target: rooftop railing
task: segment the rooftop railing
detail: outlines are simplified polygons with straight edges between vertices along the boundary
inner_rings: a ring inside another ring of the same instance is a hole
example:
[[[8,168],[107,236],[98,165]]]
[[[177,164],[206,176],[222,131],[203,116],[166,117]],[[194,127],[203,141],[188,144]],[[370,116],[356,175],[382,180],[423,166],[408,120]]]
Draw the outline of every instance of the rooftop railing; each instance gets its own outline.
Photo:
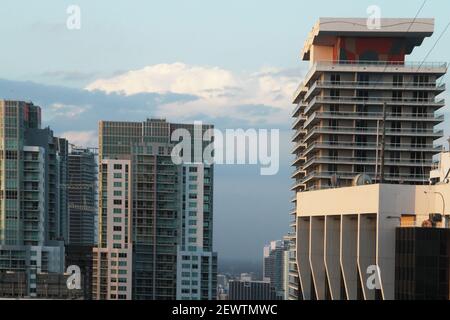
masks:
[[[391,66],[396,67],[413,67],[444,68],[448,65],[446,62],[434,62],[412,61],[385,61],[363,60],[325,60],[314,63],[320,65],[346,65],[369,66],[378,66],[387,67]]]

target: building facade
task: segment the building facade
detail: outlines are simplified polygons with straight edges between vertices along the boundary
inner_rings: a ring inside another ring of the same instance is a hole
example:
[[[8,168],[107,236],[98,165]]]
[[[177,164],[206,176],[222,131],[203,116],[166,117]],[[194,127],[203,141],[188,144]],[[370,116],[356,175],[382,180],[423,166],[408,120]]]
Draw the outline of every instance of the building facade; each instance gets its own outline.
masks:
[[[194,154],[197,148],[202,152],[206,144],[202,139],[204,132],[213,126],[205,125],[196,128],[192,125],[172,124],[162,120],[149,120],[142,122],[99,122],[99,157],[101,164],[99,172],[99,234],[98,249],[94,249],[94,254],[98,259],[94,260],[94,296],[100,299],[111,299],[111,293],[107,287],[114,286],[100,273],[105,272],[110,273],[112,267],[108,250],[125,250],[121,256],[127,256],[127,276],[127,294],[113,297],[139,300],[152,299],[156,300],[175,299],[215,299],[216,293],[217,255],[212,251],[213,205],[213,166],[203,162],[202,158],[177,164],[172,161],[172,151],[176,144],[171,138],[175,130],[180,129],[188,132],[194,138],[196,129],[200,130],[200,139],[188,138],[192,142],[192,150],[182,150]],[[118,231],[124,232],[126,228],[127,233],[120,236],[122,243],[114,248],[115,241],[119,238]],[[115,172],[115,167],[127,168],[125,172]],[[101,264],[107,264],[106,270],[101,268]],[[117,225],[119,219],[122,226]]]
[[[396,233],[395,296],[395,300],[450,300],[450,283],[449,279],[450,273],[450,228],[426,227],[410,227],[406,226],[397,228]]]
[[[96,189],[97,177],[97,166],[94,153],[91,150],[87,149],[73,147],[68,155],[68,181],[66,190],[68,195],[69,225],[69,242],[71,245],[86,246],[93,246],[95,243],[95,217],[97,214],[97,193]]]
[[[52,131],[48,128],[41,129],[41,108],[30,103],[19,101],[0,100],[0,183],[1,187],[0,198],[0,273],[17,274],[18,277],[25,276],[23,294],[29,297],[37,297],[37,280],[41,273],[64,273],[64,244],[67,239],[67,202],[65,197],[61,192],[61,184],[66,180],[66,167],[67,141],[53,136]]]
[[[427,37],[431,36],[434,30],[434,19],[381,19],[381,29],[369,29],[366,25],[366,19],[321,18],[313,28],[305,43],[301,56],[303,60],[310,62],[310,69],[294,95],[293,128],[295,132],[293,138],[295,159],[293,163],[295,170],[292,177],[295,181],[292,190],[296,193],[312,190],[349,186],[357,174],[363,174],[366,181],[400,184],[427,184],[433,156],[441,150],[433,142],[443,136],[443,131],[434,127],[444,121],[444,116],[434,113],[445,105],[444,100],[436,97],[445,90],[445,85],[440,81],[447,69],[446,63],[408,62],[404,58]],[[291,269],[291,298],[295,299],[304,296],[300,292],[297,266],[293,263]],[[293,220],[292,244],[301,242],[294,236],[300,234]],[[294,206],[300,205],[293,198]],[[295,260],[295,249],[291,256]]]
[[[284,287],[285,279],[285,254],[288,249],[288,244],[283,240],[279,240],[275,241],[271,241],[270,244],[264,247],[263,256],[263,279],[270,282],[275,289],[277,296],[284,299],[285,291],[285,285]]]
[[[229,280],[229,289],[228,300],[277,300],[277,296],[276,292],[274,288],[269,281],[259,281],[253,280],[249,281],[239,280]]]

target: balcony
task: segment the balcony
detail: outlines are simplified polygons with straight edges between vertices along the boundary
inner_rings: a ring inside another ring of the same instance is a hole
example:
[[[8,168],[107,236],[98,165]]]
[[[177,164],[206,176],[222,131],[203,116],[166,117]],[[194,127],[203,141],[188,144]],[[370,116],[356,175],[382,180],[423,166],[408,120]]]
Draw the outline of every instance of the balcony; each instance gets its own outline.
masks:
[[[305,148],[306,146],[306,145],[302,140],[295,143],[294,148],[293,148],[291,153],[295,154],[298,151],[302,148]]]
[[[302,168],[301,167],[299,168],[292,174],[291,178],[295,178],[300,175],[305,175],[306,173],[306,171]]]
[[[381,135],[382,131],[381,128],[371,127],[341,127],[321,126],[317,126],[309,130],[303,140],[306,141],[315,135],[320,134],[329,134],[352,135],[356,134],[359,135]],[[387,136],[417,136],[439,138],[443,136],[443,130],[427,129],[423,129],[405,128],[397,129],[387,128],[385,131]]]
[[[306,157],[302,156],[299,156],[292,162],[292,166],[299,166],[301,161],[306,161]]]
[[[335,112],[322,112],[316,111],[311,114],[307,119],[304,124],[304,128],[308,127],[310,124],[314,124],[323,119],[339,119],[362,120],[366,120],[383,121],[383,112],[341,112],[343,111]],[[437,124],[445,120],[444,114],[438,115],[434,113],[400,113],[398,112],[394,113],[388,112],[390,113],[386,113],[386,121],[425,121]]]
[[[300,128],[298,129],[297,129],[292,138],[292,141],[295,142],[296,142],[299,137],[303,134],[306,134],[307,133],[306,129]]]
[[[428,106],[433,107],[440,108],[445,106],[445,100],[443,99],[437,100],[433,98],[403,98],[381,97],[367,97],[345,96],[315,96],[307,105],[304,112],[306,115],[316,107],[323,104],[356,105],[360,104],[363,105],[379,105],[381,106],[385,103],[390,106],[392,105],[401,106]]]
[[[306,119],[306,116],[302,114],[300,114],[295,120],[292,126],[292,129],[296,129],[301,126]]]
[[[297,117],[299,114],[301,109],[306,107],[306,103],[302,102],[298,104],[294,109],[292,113],[292,117]]]
[[[373,143],[343,142],[322,141],[324,142],[315,142],[308,144],[308,145],[303,154],[305,156],[312,151],[318,149],[332,149],[355,150],[381,150],[381,144]],[[385,143],[385,151],[404,151],[408,152],[415,151],[424,152],[439,153],[443,147],[439,146],[435,146],[428,144],[399,144]]]
[[[312,171],[308,176],[304,177],[301,181],[302,184],[305,184],[313,180],[318,179],[331,179],[334,175],[339,179],[352,180],[359,174],[355,172],[342,172],[320,171]],[[385,173],[384,176],[385,181],[401,182],[405,181],[414,182],[424,182],[428,181],[429,175],[413,174],[406,174],[402,173],[400,174]],[[364,172],[368,175],[374,179],[375,177],[375,172]]]
[[[339,157],[315,156],[306,160],[305,164],[303,165],[303,169],[305,170],[310,166],[314,164],[332,164],[355,165],[372,165],[374,166],[381,163],[381,158],[369,157]],[[434,162],[430,159],[389,159],[389,158],[385,160],[385,165],[390,166],[414,166],[431,167]]]
[[[316,81],[309,89],[303,98],[307,101],[310,96],[318,94],[322,89],[332,89],[355,90],[373,90],[390,91],[394,90],[399,91],[413,91],[417,90],[433,92],[437,94],[444,92],[446,87],[444,83],[424,82],[404,82],[398,83],[383,81],[370,81],[366,82],[360,81]]]
[[[304,84],[306,85],[311,81],[316,81],[320,72],[358,72],[381,73],[416,73],[429,74],[444,75],[447,71],[447,62],[422,62],[386,61],[347,61],[343,60],[341,61],[320,61],[313,64],[304,79]]]
[[[291,190],[294,191],[295,191],[300,188],[305,188],[306,186],[303,182],[303,180],[298,180],[292,185]]]
[[[297,88],[295,92],[294,93],[293,98],[293,102],[294,104],[298,103],[303,96],[307,91],[307,88],[305,87],[303,81]]]

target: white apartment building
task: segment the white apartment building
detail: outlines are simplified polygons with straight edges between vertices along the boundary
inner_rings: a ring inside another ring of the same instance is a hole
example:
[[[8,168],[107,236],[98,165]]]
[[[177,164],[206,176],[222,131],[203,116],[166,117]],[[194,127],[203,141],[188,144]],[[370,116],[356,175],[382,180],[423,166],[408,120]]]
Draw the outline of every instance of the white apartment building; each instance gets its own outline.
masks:
[[[100,221],[101,229],[99,235],[99,247],[93,248],[93,293],[94,299],[111,300],[128,300],[132,299],[132,256],[133,258],[131,231],[131,203],[127,200],[131,199],[130,179],[131,175],[131,166],[129,160],[114,160],[108,159],[102,161],[102,166],[103,172],[101,184],[102,184],[102,192],[108,194],[107,198],[100,198],[100,201],[107,200],[102,206],[104,211],[100,217]]]

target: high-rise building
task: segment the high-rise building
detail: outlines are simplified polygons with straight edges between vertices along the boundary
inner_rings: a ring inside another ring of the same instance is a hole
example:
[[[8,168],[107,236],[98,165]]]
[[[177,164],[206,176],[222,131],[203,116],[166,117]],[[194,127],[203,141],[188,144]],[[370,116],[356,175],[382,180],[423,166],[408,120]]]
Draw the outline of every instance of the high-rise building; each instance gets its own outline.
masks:
[[[228,300],[277,300],[277,295],[274,288],[269,281],[265,281],[249,280],[250,281],[242,280],[229,280],[229,289]]]
[[[263,256],[263,279],[270,282],[275,289],[276,293],[280,298],[284,299],[284,271],[285,253],[288,248],[288,244],[283,240],[279,240],[275,241],[271,241],[270,244],[264,247]]]
[[[53,136],[53,132],[48,128],[41,129],[41,108],[30,103],[19,101],[0,100],[0,183],[1,187],[0,198],[0,273],[16,274],[24,279],[24,285],[22,293],[26,296],[37,297],[37,281],[42,273],[64,273],[64,244],[67,234],[67,204],[65,196],[61,192],[61,185],[66,177],[66,167],[67,141]]]
[[[69,242],[71,245],[84,246],[93,246],[95,243],[95,217],[97,214],[97,199],[96,195],[97,167],[95,155],[91,150],[87,149],[73,147],[68,155],[68,179],[67,188],[68,192],[69,224]]]
[[[99,184],[100,190],[99,219],[99,240],[98,247],[94,248],[93,255],[93,298],[103,300],[128,300],[132,299],[133,248],[132,227],[133,222],[132,201],[132,175],[131,160],[126,160],[101,159]]]
[[[171,156],[172,150],[178,141],[174,142],[171,138],[173,132],[178,129],[186,129],[190,134],[192,145],[192,154],[201,153],[208,143],[201,140],[206,130],[213,128],[209,125],[199,126],[169,123],[164,120],[152,120],[141,122],[117,122],[101,121],[99,127],[99,231],[98,248],[94,249],[94,273],[93,277],[94,297],[101,299],[216,299],[217,256],[212,247],[213,197],[213,166],[197,158],[191,158],[192,161],[179,164],[174,163]],[[200,138],[194,137],[199,133]]]
[[[285,237],[284,235],[284,241],[286,245],[286,250],[283,251],[283,275],[282,279],[283,293],[282,299],[285,300],[289,300],[290,277],[291,259],[290,257],[292,253],[291,246],[291,241],[290,236],[286,235]]]
[[[432,165],[432,157],[441,150],[433,142],[443,136],[443,131],[435,129],[436,125],[444,121],[444,116],[434,113],[446,104],[444,100],[435,98],[446,89],[440,80],[447,70],[447,63],[423,62],[406,62],[405,57],[427,37],[432,35],[434,28],[434,19],[381,19],[381,28],[369,28],[365,19],[341,18],[321,18],[312,29],[301,54],[302,59],[310,62],[310,69],[294,95],[293,128],[295,132],[293,138],[295,159],[293,163],[295,171],[292,177],[295,181],[292,191],[298,192],[351,185],[356,174],[362,174],[365,181],[411,184],[426,184]],[[291,275],[291,299],[302,297],[300,291],[309,289],[299,287],[297,274],[302,272],[293,263]],[[299,239],[292,236],[293,243],[299,243]],[[295,231],[297,223],[293,222],[294,234],[300,234]],[[293,259],[296,251],[293,246]]]

